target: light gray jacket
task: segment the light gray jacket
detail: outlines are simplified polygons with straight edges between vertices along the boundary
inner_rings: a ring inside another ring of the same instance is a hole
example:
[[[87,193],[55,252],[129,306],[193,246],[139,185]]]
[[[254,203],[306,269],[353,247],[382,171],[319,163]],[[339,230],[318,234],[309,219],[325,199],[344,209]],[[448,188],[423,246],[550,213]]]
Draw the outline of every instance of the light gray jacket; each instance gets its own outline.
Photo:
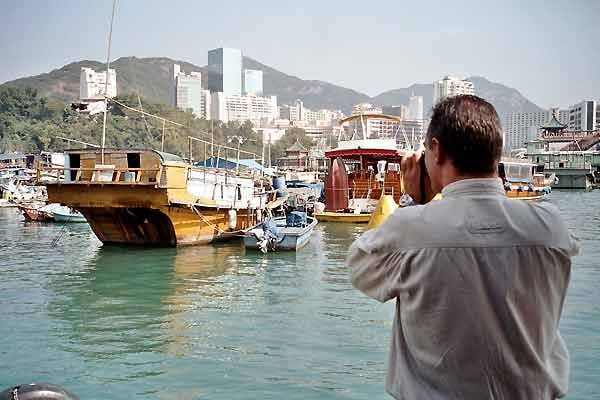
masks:
[[[509,400],[552,399],[563,396],[568,389],[569,355],[557,328],[570,276],[571,257],[579,251],[578,243],[571,235],[555,207],[547,203],[533,203],[507,198],[500,179],[463,179],[445,187],[442,192],[443,199],[425,205],[398,209],[378,228],[365,232],[351,247],[347,262],[352,269],[352,284],[369,296],[382,302],[396,298],[396,306],[386,389],[396,399],[504,399]]]

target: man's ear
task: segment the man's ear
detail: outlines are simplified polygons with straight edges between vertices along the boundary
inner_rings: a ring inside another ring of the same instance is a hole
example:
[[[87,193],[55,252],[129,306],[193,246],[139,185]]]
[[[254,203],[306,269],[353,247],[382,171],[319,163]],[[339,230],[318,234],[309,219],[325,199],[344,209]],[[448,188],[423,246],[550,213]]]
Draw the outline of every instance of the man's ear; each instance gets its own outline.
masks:
[[[434,157],[434,162],[438,165],[440,165],[444,163],[446,157],[437,138],[433,138],[432,137],[430,146]]]

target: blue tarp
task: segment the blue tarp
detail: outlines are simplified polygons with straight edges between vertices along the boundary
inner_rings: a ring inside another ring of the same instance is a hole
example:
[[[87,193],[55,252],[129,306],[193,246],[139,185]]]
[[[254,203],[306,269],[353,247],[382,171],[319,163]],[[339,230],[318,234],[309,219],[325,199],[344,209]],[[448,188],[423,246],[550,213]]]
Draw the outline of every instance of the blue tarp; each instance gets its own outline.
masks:
[[[286,216],[286,226],[289,227],[303,227],[307,225],[307,216],[306,212],[295,211],[288,213]]]
[[[237,160],[229,158],[229,159],[213,157],[210,158],[203,161],[200,161],[193,164],[197,166],[202,166],[218,168],[233,169],[237,168]],[[274,170],[271,168],[266,168],[264,167],[254,159],[240,159],[239,164],[240,166],[255,170],[260,171],[267,175],[274,175]]]

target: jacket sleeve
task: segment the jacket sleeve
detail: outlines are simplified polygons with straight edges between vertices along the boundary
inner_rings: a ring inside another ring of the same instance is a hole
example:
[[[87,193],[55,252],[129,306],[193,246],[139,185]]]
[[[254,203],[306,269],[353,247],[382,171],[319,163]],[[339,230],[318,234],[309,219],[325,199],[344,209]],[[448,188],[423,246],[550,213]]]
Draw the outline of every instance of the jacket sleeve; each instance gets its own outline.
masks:
[[[352,270],[352,285],[370,297],[382,302],[389,300],[398,296],[398,291],[395,287],[395,280],[390,272],[396,266],[390,264],[395,257],[387,250],[383,248],[383,233],[379,227],[366,232],[354,242],[350,248],[346,263]]]

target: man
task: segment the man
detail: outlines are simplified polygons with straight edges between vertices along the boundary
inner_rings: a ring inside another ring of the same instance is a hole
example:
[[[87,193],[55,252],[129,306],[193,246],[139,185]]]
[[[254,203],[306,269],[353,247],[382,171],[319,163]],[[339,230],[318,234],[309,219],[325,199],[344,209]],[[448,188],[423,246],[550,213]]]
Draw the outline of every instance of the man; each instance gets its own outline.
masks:
[[[352,269],[352,284],[366,294],[382,302],[396,298],[396,310],[391,343],[386,390],[397,399],[552,399],[563,396],[567,392],[569,367],[568,352],[557,328],[570,276],[571,257],[577,253],[578,246],[554,207],[548,204],[526,202],[507,198],[497,171],[502,149],[501,123],[492,105],[475,96],[464,95],[445,99],[435,106],[425,142],[425,163],[432,191],[442,193],[442,199],[423,205],[399,208],[380,227],[365,232],[351,247],[347,262]],[[401,164],[407,196],[420,203],[420,155],[412,154]]]

